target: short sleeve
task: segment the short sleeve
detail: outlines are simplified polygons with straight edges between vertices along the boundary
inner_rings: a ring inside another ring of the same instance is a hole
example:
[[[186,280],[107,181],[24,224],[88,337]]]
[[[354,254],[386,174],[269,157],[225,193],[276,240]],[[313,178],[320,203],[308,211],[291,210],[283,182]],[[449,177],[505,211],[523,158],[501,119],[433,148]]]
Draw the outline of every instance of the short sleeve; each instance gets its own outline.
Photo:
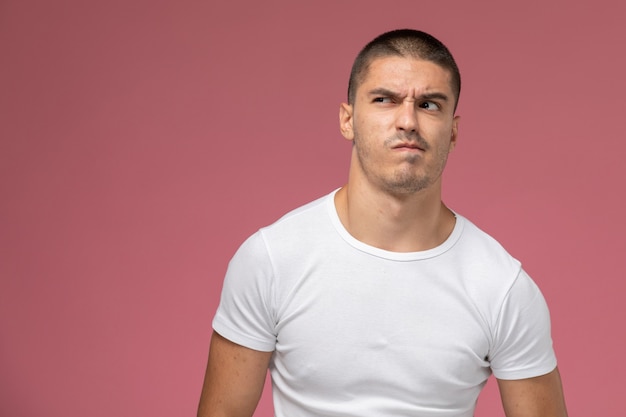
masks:
[[[213,321],[213,329],[222,336],[235,343],[253,349],[261,351],[273,351],[276,343],[275,324],[272,312],[273,276],[271,263],[261,233],[257,232],[244,242],[230,261],[224,281],[219,307]]]
[[[549,311],[545,300],[538,287],[522,269],[509,291],[502,305],[496,325],[493,345],[489,355],[492,372],[496,378],[510,380],[534,377],[550,373],[556,366],[556,358],[552,347],[551,329]]]

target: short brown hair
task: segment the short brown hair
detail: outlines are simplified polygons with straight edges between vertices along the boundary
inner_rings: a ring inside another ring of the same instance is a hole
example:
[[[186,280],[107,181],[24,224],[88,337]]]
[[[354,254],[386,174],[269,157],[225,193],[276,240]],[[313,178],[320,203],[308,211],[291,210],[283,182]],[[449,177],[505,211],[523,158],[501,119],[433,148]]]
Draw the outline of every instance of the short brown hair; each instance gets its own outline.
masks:
[[[410,29],[399,29],[382,34],[370,42],[360,51],[355,60],[351,71],[348,88],[348,102],[353,105],[358,87],[363,81],[370,65],[375,59],[387,56],[413,57],[432,62],[451,72],[451,85],[455,98],[455,109],[459,98],[461,86],[460,72],[452,55],[446,46],[440,41],[431,35],[421,31]]]

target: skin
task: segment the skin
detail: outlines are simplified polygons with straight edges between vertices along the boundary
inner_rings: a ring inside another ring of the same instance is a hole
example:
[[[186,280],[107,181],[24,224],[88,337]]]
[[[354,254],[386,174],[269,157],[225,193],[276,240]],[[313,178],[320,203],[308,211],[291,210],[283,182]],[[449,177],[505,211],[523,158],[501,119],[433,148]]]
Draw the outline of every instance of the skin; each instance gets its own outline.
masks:
[[[202,417],[252,417],[261,395],[268,367],[272,352],[262,352],[250,349],[231,342],[215,332],[212,336],[206,373],[197,416]]]
[[[369,73],[358,88],[353,105],[343,103],[340,108],[340,129],[344,137],[353,142],[353,146],[348,184],[337,193],[335,201],[339,216],[347,230],[356,238],[370,245],[391,251],[406,252],[430,249],[442,243],[454,228],[454,215],[441,203],[441,176],[449,154],[454,148],[457,138],[459,117],[453,115],[455,98],[451,88],[449,72],[429,61],[392,56],[377,59],[371,63]]]
[[[335,194],[335,202],[340,219],[348,231],[360,241],[379,248],[399,252],[421,251],[438,246],[449,236],[455,225],[455,216],[441,201],[441,178],[448,156],[457,143],[459,117],[454,115],[455,98],[450,85],[450,73],[432,62],[417,59],[391,56],[374,59],[367,75],[357,89],[354,103],[340,105],[340,129],[344,137],[353,143],[348,183]],[[260,397],[272,352],[255,351],[235,344],[214,333],[211,344],[207,370],[198,413],[198,417],[251,417]],[[559,373],[556,369],[547,375],[521,380],[498,380],[503,406],[507,417],[567,417]]]
[[[545,375],[533,378],[518,380],[505,380],[497,379],[503,406],[507,417],[568,417],[559,371],[558,368],[553,371]]]

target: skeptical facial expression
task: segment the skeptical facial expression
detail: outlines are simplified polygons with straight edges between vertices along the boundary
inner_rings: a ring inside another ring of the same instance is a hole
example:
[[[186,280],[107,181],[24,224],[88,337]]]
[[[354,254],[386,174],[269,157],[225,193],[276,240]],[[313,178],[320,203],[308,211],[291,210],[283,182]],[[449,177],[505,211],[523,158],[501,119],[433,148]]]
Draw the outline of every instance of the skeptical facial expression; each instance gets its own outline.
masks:
[[[409,194],[433,187],[441,187],[441,176],[449,153],[456,143],[458,120],[454,115],[455,97],[451,87],[449,71],[432,62],[419,59],[394,56],[377,58],[372,62],[362,82],[357,88],[354,103],[342,105],[340,112],[341,131],[346,138],[353,141],[353,155],[350,174],[356,181],[366,181],[370,186],[395,195]]]

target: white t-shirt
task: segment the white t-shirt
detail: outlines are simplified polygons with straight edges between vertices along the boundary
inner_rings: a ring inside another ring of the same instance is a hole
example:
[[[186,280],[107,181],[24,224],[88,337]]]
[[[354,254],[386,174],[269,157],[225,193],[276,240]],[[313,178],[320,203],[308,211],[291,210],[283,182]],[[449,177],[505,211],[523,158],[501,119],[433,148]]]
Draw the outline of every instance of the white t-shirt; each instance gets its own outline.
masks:
[[[521,379],[545,374],[557,367],[551,339],[548,308],[538,288],[521,267],[497,242],[458,214],[452,234],[440,246],[426,251],[407,253],[390,252],[366,245],[351,236],[339,221],[332,193],[288,214],[273,224],[258,231],[243,244],[230,262],[213,327],[219,334],[236,343],[259,351],[274,351],[270,366],[276,417],[320,416],[404,416],[471,417],[480,391],[491,373],[502,379]]]

